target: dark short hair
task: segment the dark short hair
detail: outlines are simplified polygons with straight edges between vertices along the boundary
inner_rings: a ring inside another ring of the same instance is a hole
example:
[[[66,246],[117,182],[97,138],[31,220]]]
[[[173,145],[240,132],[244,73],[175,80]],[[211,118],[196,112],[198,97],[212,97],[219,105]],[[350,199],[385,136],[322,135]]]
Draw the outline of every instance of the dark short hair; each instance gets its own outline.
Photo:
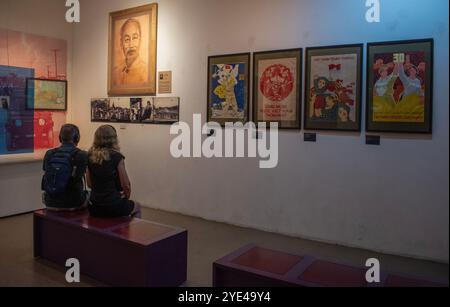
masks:
[[[69,143],[73,142],[74,143],[78,143],[80,138],[80,134],[79,129],[78,127],[72,124],[66,124],[61,128],[60,135],[60,139],[61,143]]]
[[[346,110],[349,115],[350,115],[351,109],[346,103],[342,103],[342,102],[338,104],[338,109],[342,108],[342,109]]]

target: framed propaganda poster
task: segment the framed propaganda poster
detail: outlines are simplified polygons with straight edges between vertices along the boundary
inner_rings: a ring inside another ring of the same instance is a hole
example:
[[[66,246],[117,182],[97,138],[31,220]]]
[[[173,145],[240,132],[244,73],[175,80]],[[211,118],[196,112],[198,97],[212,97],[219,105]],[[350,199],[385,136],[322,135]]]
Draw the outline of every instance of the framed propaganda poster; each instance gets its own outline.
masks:
[[[108,95],[156,95],[156,66],[157,44],[157,26],[158,4],[152,4],[116,12],[110,14],[109,31]]]
[[[310,130],[361,131],[362,91],[362,64],[363,44],[348,45],[307,48],[306,55],[305,109],[304,114],[305,121],[304,128]]]
[[[254,78],[253,89],[253,120],[256,124],[259,122],[278,122],[280,129],[301,129],[301,99],[302,55],[302,49],[291,49],[289,50],[284,50],[254,53],[253,78]]]
[[[249,121],[249,93],[250,59],[250,53],[218,56],[212,56],[208,58],[208,85],[207,112],[208,122],[216,122],[224,126],[227,123],[235,123],[240,122],[244,124]]]
[[[433,39],[377,43],[368,43],[367,100],[367,131],[371,132],[420,133],[432,134],[432,113]]]

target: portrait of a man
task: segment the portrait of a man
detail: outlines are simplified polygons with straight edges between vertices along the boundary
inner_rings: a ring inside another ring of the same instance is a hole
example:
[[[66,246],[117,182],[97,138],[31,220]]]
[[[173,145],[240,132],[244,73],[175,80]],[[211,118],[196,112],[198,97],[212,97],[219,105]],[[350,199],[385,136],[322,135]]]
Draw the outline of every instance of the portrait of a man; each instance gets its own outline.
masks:
[[[110,16],[110,36],[109,59],[109,95],[152,95],[156,94],[156,50],[157,4],[143,6],[113,13]]]
[[[117,86],[121,86],[129,84],[145,84],[148,77],[148,65],[145,60],[143,60],[140,54],[141,48],[142,33],[140,21],[130,18],[122,25],[120,33],[120,42],[124,57],[113,70],[113,84]]]

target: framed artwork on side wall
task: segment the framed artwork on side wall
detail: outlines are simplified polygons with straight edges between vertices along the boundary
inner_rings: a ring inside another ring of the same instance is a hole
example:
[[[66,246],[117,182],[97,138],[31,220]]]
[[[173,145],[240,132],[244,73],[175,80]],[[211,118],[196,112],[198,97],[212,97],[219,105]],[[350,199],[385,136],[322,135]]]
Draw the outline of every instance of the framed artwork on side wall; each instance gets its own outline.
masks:
[[[59,144],[59,130],[67,121],[66,115],[67,97],[67,41],[60,39],[0,28],[0,70],[0,164],[17,163],[42,160],[47,150],[53,148]]]
[[[28,78],[26,82],[27,103],[26,106],[28,110],[45,111],[67,111],[67,81],[63,80],[52,80],[32,78]]]
[[[250,69],[250,53],[218,56],[212,56],[208,58],[208,86],[207,109],[207,118],[208,122],[216,122],[224,126],[227,123],[241,123],[246,124],[249,120],[249,91]]]
[[[433,51],[433,39],[376,43],[368,43],[367,68],[367,110],[366,115],[368,132],[419,133],[432,134],[432,128]]]
[[[304,129],[309,130],[357,131],[361,131],[362,87],[362,68],[363,44],[352,45],[331,46],[308,48],[306,50],[306,70],[305,93],[304,120]]]
[[[289,50],[283,50],[254,53],[253,78],[254,78],[253,89],[253,120],[256,124],[259,122],[279,122],[279,129],[301,129],[301,100],[302,68],[302,49],[291,49]]]
[[[110,14],[109,29],[109,50],[108,73],[108,95],[156,95],[156,67],[157,45],[157,30],[158,4],[152,4],[138,7],[116,12]]]

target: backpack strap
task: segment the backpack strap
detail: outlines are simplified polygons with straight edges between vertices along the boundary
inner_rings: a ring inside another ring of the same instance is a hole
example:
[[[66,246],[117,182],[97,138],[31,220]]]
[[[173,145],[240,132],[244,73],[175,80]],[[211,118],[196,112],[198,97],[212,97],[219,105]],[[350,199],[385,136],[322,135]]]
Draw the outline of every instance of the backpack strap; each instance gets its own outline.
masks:
[[[76,147],[74,149],[70,151],[70,157],[72,165],[72,169],[73,169],[72,173],[72,177],[76,177],[75,176],[77,170],[77,166],[76,168],[74,161],[75,163],[75,157],[81,150]]]
[[[54,149],[52,153],[51,152],[51,156],[52,158],[54,154],[61,153],[68,154],[70,158],[71,164],[73,169],[72,172],[71,177],[73,177],[75,176],[76,168],[74,164],[76,154],[77,154],[81,151],[80,149],[76,147],[70,150],[71,151],[65,150],[61,147]]]

